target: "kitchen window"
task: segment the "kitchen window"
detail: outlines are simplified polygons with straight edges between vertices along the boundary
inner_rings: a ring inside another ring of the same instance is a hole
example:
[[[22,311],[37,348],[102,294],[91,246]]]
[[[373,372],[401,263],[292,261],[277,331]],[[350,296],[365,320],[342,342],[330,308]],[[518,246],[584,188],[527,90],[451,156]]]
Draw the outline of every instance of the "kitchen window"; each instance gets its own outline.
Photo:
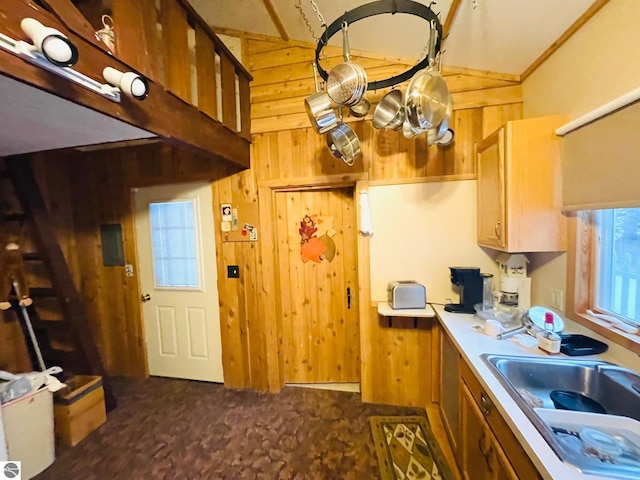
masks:
[[[594,311],[633,321],[640,320],[640,224],[640,208],[585,210],[568,212],[567,289],[567,301],[565,313],[567,317],[581,324],[612,341],[640,354],[640,337],[623,332],[606,321],[597,319],[586,312],[590,309]]]
[[[599,210],[595,212],[595,240],[594,305],[595,309],[633,320],[640,321],[640,208],[622,208],[618,209]]]

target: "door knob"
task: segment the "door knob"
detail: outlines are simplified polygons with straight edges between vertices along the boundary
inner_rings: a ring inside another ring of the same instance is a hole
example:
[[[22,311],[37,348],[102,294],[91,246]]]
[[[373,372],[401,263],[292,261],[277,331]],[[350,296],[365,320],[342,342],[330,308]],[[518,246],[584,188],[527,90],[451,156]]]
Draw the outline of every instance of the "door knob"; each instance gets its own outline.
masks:
[[[151,296],[148,294],[144,294],[140,296],[142,297],[141,298],[142,302],[146,302],[151,300]]]

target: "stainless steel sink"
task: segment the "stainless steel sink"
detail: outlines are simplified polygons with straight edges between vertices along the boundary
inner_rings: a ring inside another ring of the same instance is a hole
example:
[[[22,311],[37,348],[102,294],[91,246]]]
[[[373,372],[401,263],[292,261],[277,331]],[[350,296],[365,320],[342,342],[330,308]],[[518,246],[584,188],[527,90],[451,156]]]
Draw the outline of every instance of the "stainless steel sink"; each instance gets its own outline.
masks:
[[[599,461],[594,462],[592,458],[576,459],[575,452],[568,452],[557,436],[538,415],[533,407],[536,402],[540,408],[555,409],[550,393],[555,390],[566,390],[579,393],[601,404],[608,414],[629,417],[640,421],[640,374],[628,369],[606,362],[590,360],[578,360],[561,358],[527,357],[484,354],[481,358],[542,435],[561,460],[571,464],[585,473],[604,474],[611,478],[640,478],[640,460],[637,468],[622,468],[611,463]]]

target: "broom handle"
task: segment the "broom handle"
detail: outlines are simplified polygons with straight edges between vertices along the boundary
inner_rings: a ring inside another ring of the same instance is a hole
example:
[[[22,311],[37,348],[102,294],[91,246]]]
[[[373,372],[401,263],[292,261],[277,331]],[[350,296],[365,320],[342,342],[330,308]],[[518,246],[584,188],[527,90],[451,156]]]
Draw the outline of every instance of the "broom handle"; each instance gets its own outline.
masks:
[[[46,368],[39,345],[36,338],[29,315],[28,316],[27,308],[19,303],[19,306],[22,312],[29,335],[36,354],[40,369],[43,373],[46,369]],[[21,296],[19,286],[17,281],[13,281],[14,290],[20,302]]]

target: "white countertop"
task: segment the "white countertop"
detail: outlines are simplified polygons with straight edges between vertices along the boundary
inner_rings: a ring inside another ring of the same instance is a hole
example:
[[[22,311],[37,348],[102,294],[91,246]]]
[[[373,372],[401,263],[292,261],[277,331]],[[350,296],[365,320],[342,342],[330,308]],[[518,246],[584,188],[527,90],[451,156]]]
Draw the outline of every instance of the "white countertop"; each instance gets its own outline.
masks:
[[[544,479],[565,480],[608,480],[608,477],[582,474],[561,461],[549,446],[542,436],[485,363],[480,357],[483,353],[528,356],[548,356],[536,346],[529,348],[521,346],[515,338],[501,340],[485,335],[481,329],[474,329],[473,326],[482,326],[483,322],[475,319],[472,314],[459,314],[446,312],[442,306],[432,305],[444,328],[448,333],[466,361],[521,444]],[[582,356],[579,359],[597,359],[622,364],[606,352],[600,355]],[[560,354],[561,357],[576,358]]]

